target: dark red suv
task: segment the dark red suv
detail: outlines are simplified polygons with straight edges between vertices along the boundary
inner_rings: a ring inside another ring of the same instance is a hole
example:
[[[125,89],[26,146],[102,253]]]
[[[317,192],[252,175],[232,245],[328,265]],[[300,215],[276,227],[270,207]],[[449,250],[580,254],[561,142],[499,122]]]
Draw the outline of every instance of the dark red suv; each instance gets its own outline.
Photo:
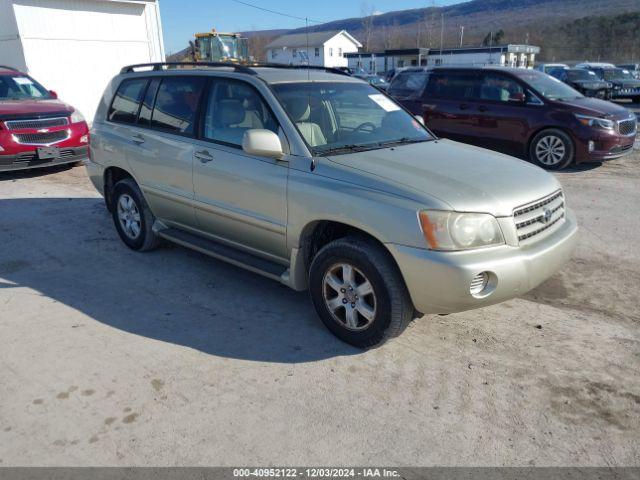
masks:
[[[27,75],[9,67],[0,66],[0,172],[84,161],[88,154],[88,127],[83,116],[72,107],[57,99],[57,95],[44,87]]]
[[[619,157],[632,152],[637,129],[636,116],[625,108],[610,102],[586,97],[562,82],[542,72],[526,69],[491,67],[478,68],[460,68],[410,69],[399,72],[387,91],[415,114],[422,115],[428,127],[438,135],[527,159],[547,169],[561,169],[573,162],[602,161]]]

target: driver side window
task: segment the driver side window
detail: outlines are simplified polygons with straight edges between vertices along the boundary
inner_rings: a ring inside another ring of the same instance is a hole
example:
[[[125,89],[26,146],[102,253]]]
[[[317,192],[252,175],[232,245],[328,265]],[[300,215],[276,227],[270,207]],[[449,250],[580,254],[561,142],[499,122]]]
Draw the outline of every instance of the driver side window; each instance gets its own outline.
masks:
[[[205,112],[203,134],[204,138],[234,147],[241,147],[245,131],[253,129],[266,129],[278,134],[278,123],[258,92],[250,85],[243,82],[224,80],[216,80],[211,85]]]
[[[482,84],[480,88],[480,99],[485,100],[503,102],[507,102],[514,98],[521,96],[524,98],[525,93],[523,87],[516,81],[508,77],[497,74],[488,74],[483,76]]]

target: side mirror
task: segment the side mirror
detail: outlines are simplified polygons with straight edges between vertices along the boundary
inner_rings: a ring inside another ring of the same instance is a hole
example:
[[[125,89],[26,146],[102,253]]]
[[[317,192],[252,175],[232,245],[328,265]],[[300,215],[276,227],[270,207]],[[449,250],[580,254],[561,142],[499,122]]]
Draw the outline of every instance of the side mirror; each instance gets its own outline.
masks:
[[[50,90],[49,93],[53,99],[58,99],[58,95],[56,91]]]
[[[415,119],[421,124],[424,126],[425,124],[424,117],[420,115],[415,115]]]
[[[526,95],[522,92],[518,92],[513,94],[509,97],[509,102],[520,103],[524,103],[526,100]]]
[[[284,156],[282,145],[280,139],[277,134],[269,130],[263,129],[252,129],[245,132],[242,143],[243,151],[251,155],[261,156],[280,160]]]

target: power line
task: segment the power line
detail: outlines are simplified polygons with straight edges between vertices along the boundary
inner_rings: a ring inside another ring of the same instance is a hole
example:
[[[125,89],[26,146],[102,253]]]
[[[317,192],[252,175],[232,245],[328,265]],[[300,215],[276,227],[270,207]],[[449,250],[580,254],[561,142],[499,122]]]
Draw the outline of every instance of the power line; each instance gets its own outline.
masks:
[[[325,22],[304,17],[300,17],[269,9],[240,0],[232,0],[236,3],[251,7],[260,10],[274,14],[298,20],[312,22],[320,24],[327,22]]]

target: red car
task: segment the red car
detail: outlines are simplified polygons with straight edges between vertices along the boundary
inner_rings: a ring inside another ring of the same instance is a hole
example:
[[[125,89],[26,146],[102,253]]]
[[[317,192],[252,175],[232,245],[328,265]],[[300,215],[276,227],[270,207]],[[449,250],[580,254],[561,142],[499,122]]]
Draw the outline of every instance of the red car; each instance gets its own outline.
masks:
[[[89,130],[84,117],[72,107],[57,99],[55,92],[49,91],[29,76],[10,67],[0,66],[0,172],[33,168],[69,163],[80,163],[88,156]]]
[[[431,69],[407,69],[397,74],[387,91],[414,114],[423,116],[427,126],[440,136],[483,147],[527,159],[544,168],[555,170],[561,169],[572,163],[600,162],[632,153],[637,130],[636,116],[625,108],[610,102],[586,97],[562,82],[544,73],[526,69],[490,67],[448,68],[443,67]]]

